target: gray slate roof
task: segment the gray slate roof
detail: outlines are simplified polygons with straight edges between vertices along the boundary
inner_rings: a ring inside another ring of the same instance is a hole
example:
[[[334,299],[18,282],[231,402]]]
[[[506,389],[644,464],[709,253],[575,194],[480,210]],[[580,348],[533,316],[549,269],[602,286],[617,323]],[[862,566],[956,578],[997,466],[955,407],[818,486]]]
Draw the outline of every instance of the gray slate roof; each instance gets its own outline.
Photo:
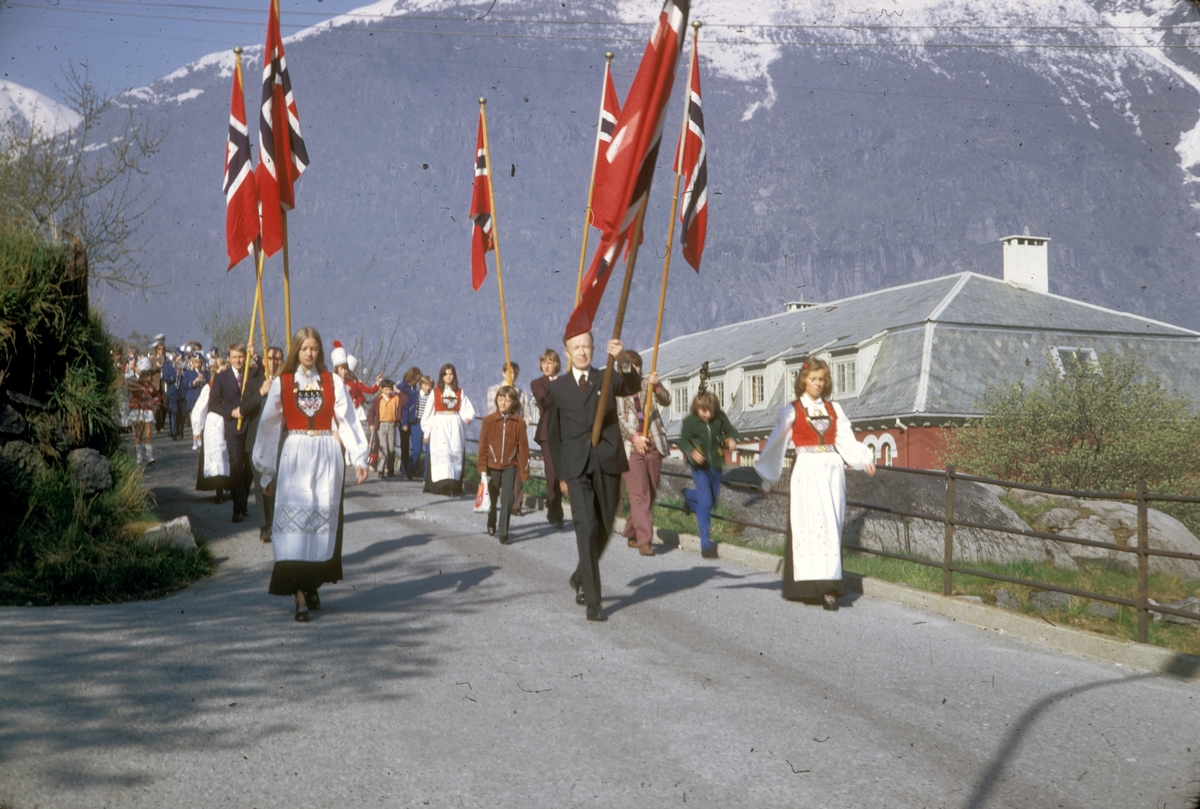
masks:
[[[841,399],[847,414],[859,424],[928,419],[936,423],[982,414],[979,402],[989,384],[1035,379],[1057,345],[1135,352],[1144,357],[1149,368],[1162,374],[1176,393],[1185,393],[1200,403],[1200,332],[1006,283],[998,279],[966,272],[856,296],[798,311],[786,312],[675,338],[661,344],[658,363],[662,379],[676,381],[696,375],[702,362],[709,361],[711,373],[796,360],[821,351],[852,356],[856,345],[886,331],[867,377],[859,379],[859,395]],[[777,411],[792,397],[783,376],[768,394],[768,408],[745,411],[742,390],[730,391],[729,417],[744,433],[757,434],[770,429]],[[677,434],[680,422],[668,423],[668,434]]]

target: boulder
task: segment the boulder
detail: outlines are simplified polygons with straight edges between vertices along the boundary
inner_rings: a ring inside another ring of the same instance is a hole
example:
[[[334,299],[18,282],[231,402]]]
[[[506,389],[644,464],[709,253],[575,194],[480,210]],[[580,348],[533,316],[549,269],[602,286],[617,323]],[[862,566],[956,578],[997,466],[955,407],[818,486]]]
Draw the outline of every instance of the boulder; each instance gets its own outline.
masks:
[[[1018,612],[1020,611],[1020,603],[1016,596],[1005,588],[998,588],[995,594],[996,601],[995,606],[1001,609]]]
[[[183,516],[167,522],[153,525],[144,532],[141,538],[142,542],[150,544],[165,544],[183,550],[189,550],[197,548],[188,517]]]
[[[1191,618],[1149,610],[1150,620],[1161,622],[1168,622],[1195,628],[1200,625],[1200,621]],[[1173,603],[1162,605],[1170,608],[1200,613],[1200,598],[1193,596],[1186,599]],[[1149,601],[1152,606],[1159,606],[1159,604],[1151,599]]]
[[[1071,605],[1071,596],[1065,593],[1054,591],[1038,591],[1031,594],[1029,598],[1029,603],[1036,609],[1042,612],[1061,610],[1067,610]]]
[[[90,495],[108,488],[114,485],[109,461],[98,450],[87,448],[78,448],[68,453],[68,460],[74,484],[86,495]]]
[[[1039,514],[1032,520],[1031,525],[1035,530],[1045,532],[1055,532],[1070,525],[1081,518],[1080,510],[1071,508],[1055,507],[1048,511]]]
[[[1115,605],[1103,602],[1098,602],[1092,601],[1087,607],[1086,612],[1091,615],[1115,621],[1119,619],[1119,608]]]
[[[0,434],[5,434],[19,436],[24,434],[26,429],[26,420],[17,410],[7,403],[0,403]]]
[[[32,476],[40,473],[45,467],[45,462],[41,455],[33,445],[23,441],[7,441],[0,449],[0,461],[8,463],[16,467],[19,472],[27,476]]]

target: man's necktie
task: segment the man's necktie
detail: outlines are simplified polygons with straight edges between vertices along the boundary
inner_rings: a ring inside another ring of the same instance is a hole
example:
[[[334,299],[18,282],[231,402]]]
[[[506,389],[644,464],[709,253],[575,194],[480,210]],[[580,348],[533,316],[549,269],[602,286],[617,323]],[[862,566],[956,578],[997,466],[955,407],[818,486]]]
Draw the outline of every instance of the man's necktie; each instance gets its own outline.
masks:
[[[587,377],[587,371],[581,373],[579,377],[579,385],[581,392],[586,394],[588,386]]]

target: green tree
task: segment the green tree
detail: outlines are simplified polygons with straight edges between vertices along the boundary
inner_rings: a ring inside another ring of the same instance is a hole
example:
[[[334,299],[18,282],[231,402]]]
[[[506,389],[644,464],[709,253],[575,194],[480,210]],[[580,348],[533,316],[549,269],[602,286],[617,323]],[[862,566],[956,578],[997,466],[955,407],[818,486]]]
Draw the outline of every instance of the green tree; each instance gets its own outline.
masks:
[[[1066,359],[1062,368],[1050,361],[1032,385],[1016,384],[989,387],[980,404],[989,415],[953,432],[943,449],[942,460],[964,471],[982,476],[1046,486],[1084,490],[1129,491],[1142,481],[1156,491],[1187,491],[1200,479],[1200,457],[1196,453],[1200,424],[1192,400],[1169,392],[1162,377],[1147,370],[1141,358],[1128,354],[1104,353],[1094,362],[1078,357]]]

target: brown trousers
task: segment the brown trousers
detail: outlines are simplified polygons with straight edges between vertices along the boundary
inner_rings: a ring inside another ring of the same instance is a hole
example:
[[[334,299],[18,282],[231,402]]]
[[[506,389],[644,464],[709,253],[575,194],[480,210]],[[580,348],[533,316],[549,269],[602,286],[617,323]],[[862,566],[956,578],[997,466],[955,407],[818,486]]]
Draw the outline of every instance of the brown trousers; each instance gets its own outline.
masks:
[[[626,539],[635,539],[639,547],[649,547],[653,537],[652,508],[659,486],[662,458],[653,443],[649,442],[645,455],[633,450],[628,457],[629,470],[622,474],[629,499],[629,510],[623,535]]]

